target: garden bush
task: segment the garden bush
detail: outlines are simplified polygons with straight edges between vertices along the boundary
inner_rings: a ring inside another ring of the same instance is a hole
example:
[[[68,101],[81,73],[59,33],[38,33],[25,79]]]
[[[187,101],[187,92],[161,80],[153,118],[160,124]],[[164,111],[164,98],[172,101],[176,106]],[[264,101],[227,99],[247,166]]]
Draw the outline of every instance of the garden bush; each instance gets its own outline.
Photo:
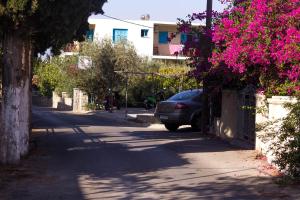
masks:
[[[290,110],[290,112],[286,118],[284,118],[281,126],[278,133],[277,132],[272,135],[273,142],[274,141],[271,145],[270,149],[274,153],[275,157],[275,161],[274,162],[281,170],[285,171],[287,175],[296,179],[300,181],[300,102],[286,105]]]

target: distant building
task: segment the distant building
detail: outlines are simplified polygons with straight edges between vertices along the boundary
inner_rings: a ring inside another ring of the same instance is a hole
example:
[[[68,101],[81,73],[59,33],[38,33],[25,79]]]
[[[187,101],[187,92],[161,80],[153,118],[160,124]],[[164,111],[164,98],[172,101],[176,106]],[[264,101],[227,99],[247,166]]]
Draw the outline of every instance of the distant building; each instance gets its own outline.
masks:
[[[129,41],[135,46],[137,53],[141,56],[145,56],[151,59],[179,60],[184,60],[188,58],[184,56],[182,54],[183,43],[187,40],[187,35],[183,34],[177,34],[176,37],[169,41],[170,35],[177,33],[177,24],[172,22],[153,21],[147,20],[128,20],[124,21],[122,20],[108,19],[90,18],[88,21],[90,25],[90,30],[88,33],[87,38],[96,41],[100,41],[105,38],[110,38],[113,42],[117,42],[124,39]]]

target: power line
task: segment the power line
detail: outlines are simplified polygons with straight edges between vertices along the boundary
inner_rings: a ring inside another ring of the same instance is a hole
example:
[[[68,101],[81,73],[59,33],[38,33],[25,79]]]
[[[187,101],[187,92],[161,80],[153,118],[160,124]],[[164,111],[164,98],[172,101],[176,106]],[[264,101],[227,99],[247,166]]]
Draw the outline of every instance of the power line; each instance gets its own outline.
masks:
[[[104,16],[108,18],[109,18],[120,21],[131,24],[143,27],[150,28],[154,28],[149,26],[148,26],[136,23],[128,21],[114,17],[103,14],[102,15]]]

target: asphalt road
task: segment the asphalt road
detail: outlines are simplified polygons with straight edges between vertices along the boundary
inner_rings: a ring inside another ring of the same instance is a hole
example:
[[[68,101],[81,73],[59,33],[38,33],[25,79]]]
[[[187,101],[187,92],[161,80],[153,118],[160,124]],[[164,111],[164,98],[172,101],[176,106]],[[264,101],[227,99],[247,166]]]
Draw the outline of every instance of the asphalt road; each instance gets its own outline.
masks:
[[[206,136],[202,136],[198,133],[192,132],[188,127],[172,133],[168,132],[160,125],[148,127],[114,118],[107,113],[95,114],[74,114],[70,112],[59,112],[44,108],[33,108],[33,122],[34,128],[31,145],[32,149],[29,157],[25,159],[20,166],[2,169],[8,177],[0,179],[0,199],[40,200],[74,200],[123,199],[168,199],[172,200],[197,199],[215,200],[220,199],[236,199],[240,200],[253,199],[296,199],[283,189],[273,184],[272,177],[266,174],[265,166],[263,161],[255,159],[256,155],[254,151],[235,148],[218,139]]]

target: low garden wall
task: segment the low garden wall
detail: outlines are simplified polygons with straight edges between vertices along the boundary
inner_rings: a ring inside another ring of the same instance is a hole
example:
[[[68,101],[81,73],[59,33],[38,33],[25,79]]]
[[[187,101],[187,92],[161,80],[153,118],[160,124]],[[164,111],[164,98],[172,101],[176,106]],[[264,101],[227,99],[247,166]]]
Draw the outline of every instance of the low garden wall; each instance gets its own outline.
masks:
[[[87,110],[86,106],[88,103],[88,97],[84,92],[77,88],[74,88],[73,91],[73,112],[83,112]]]
[[[288,115],[289,111],[285,106],[288,103],[296,103],[297,99],[293,97],[285,96],[274,96],[271,98],[267,98],[263,95],[256,95],[256,105],[257,109],[256,116],[256,125],[257,129],[256,134],[256,149],[261,153],[266,156],[269,163],[273,163],[275,158],[273,153],[270,149],[270,145],[277,139],[270,140],[267,136],[269,132],[272,134],[278,132],[282,123],[282,119]]]
[[[68,93],[64,92],[63,91],[61,95],[59,95],[55,92],[53,92],[52,99],[52,107],[58,110],[63,110],[77,112],[83,112],[87,110],[86,106],[88,103],[88,97],[84,92],[77,88],[74,88],[73,93],[73,97],[70,97]]]
[[[255,119],[253,114],[253,110],[245,109],[245,107],[251,107],[251,105],[255,106],[255,99],[253,91],[251,88],[246,88],[243,90],[223,90],[222,95],[221,118],[215,118],[213,122],[213,133],[219,137],[226,140],[230,141],[232,143],[248,148],[254,148],[255,138]]]
[[[45,107],[51,107],[52,105],[52,99],[38,94],[33,94],[32,97],[32,104],[36,106]]]
[[[61,96],[60,96],[55,92],[53,92],[52,99],[52,107],[58,109],[56,110],[69,111],[73,109],[73,99],[69,97],[69,96],[66,92],[62,92]]]
[[[251,93],[241,91],[227,90],[222,91],[222,110],[220,118],[215,118],[213,124],[213,133],[219,137],[237,145],[256,150],[267,157],[268,162],[272,164],[275,159],[274,154],[270,149],[271,145],[275,142],[276,138],[268,137],[273,134],[274,136],[280,129],[283,119],[288,115],[289,111],[285,106],[288,103],[297,103],[297,98],[286,96],[274,96],[271,98],[267,98],[263,95],[254,93],[251,97]]]

